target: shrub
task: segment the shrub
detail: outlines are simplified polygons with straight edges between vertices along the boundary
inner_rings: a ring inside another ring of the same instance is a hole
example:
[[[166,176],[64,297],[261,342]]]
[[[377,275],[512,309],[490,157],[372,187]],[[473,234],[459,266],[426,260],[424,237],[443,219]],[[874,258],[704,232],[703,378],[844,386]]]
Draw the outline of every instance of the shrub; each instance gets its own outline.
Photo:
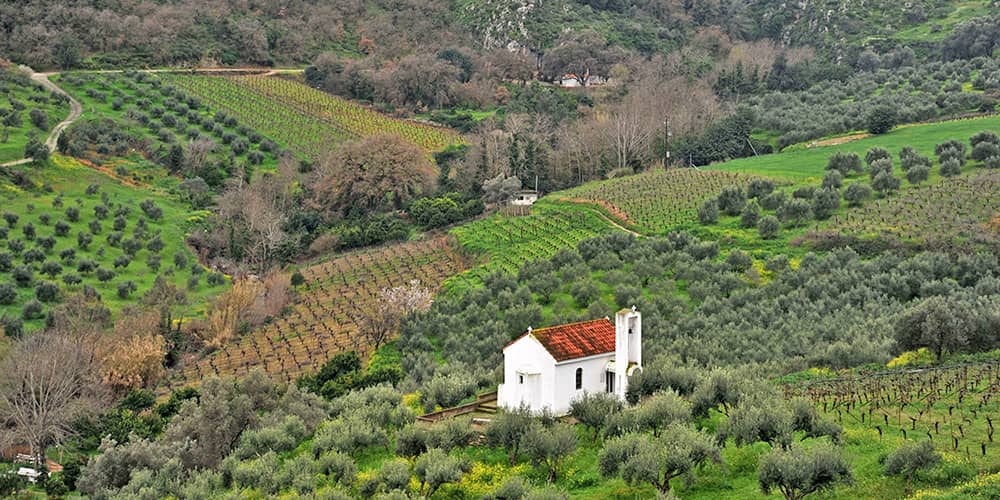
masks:
[[[844,193],[844,198],[848,203],[849,206],[854,207],[860,206],[867,200],[871,198],[872,194],[872,189],[866,184],[859,182],[855,182],[848,186]]]
[[[50,278],[54,278],[62,272],[63,268],[59,263],[54,261],[48,260],[41,265],[40,270],[43,274],[47,274]]]
[[[824,443],[819,443],[809,448],[805,448],[798,444],[794,444],[788,449],[775,448],[768,454],[761,458],[758,473],[758,479],[761,490],[766,494],[770,494],[772,490],[778,490],[785,494],[786,498],[800,498],[817,491],[831,489],[840,483],[852,481],[850,466],[842,457],[839,451],[832,446]]]
[[[122,299],[125,299],[129,297],[131,293],[135,292],[137,290],[137,286],[134,281],[129,280],[118,284],[117,287],[117,296]]]
[[[45,259],[45,255],[42,251],[37,248],[32,248],[23,253],[23,260],[26,264],[30,264],[36,262],[43,262]]]
[[[901,181],[890,173],[882,170],[872,181],[872,188],[884,196],[890,192],[898,190],[901,185]]]
[[[747,188],[747,198],[755,198],[759,200],[762,199],[773,192],[775,188],[774,182],[766,179],[754,179],[749,184]]]
[[[15,239],[11,240],[8,240],[7,246],[11,253],[15,255],[21,255],[24,250],[25,246],[23,241],[19,239]]]
[[[885,172],[892,176],[893,172],[893,165],[891,159],[885,158],[881,158],[872,162],[870,166],[870,177],[873,179],[878,176],[879,173]]]
[[[916,185],[927,180],[929,176],[930,170],[927,166],[920,165],[918,166],[914,166],[907,170],[905,174],[907,181],[914,185]]]
[[[23,305],[21,317],[25,320],[32,320],[39,319],[43,316],[44,306],[38,300],[32,299]]]
[[[869,149],[866,153],[865,158],[865,162],[870,166],[876,161],[884,159],[888,159],[891,163],[891,156],[889,152],[885,149],[880,147],[874,147]]]
[[[793,199],[778,209],[777,214],[781,221],[794,227],[811,218],[811,206],[808,201],[800,199]]]
[[[158,253],[162,251],[165,245],[161,237],[158,235],[149,240],[146,244],[146,249],[153,253]]]
[[[940,174],[945,177],[953,177],[957,176],[961,174],[961,164],[957,159],[953,158],[949,158],[941,162],[940,169]]]
[[[982,143],[990,143],[1000,145],[1000,137],[995,132],[989,131],[982,131],[970,137],[970,146],[974,149],[978,145]]]
[[[121,255],[116,257],[113,263],[114,268],[118,269],[119,268],[127,268],[131,261],[130,257],[126,255]]]
[[[80,212],[78,208],[74,206],[70,206],[66,208],[65,213],[69,221],[74,223],[79,221]]]
[[[47,253],[51,251],[57,243],[54,237],[49,236],[45,236],[47,237],[37,238],[36,245],[41,248]]]
[[[3,214],[3,218],[9,228],[15,228],[19,219],[19,215],[15,213],[10,212],[6,212]]]
[[[745,228],[751,228],[756,227],[760,217],[760,206],[756,200],[752,200],[745,206],[741,214],[740,227]]]
[[[937,144],[934,151],[935,155],[940,156],[944,155],[949,149],[954,151],[952,154],[964,157],[967,151],[967,148],[965,144],[953,139],[943,143]]]
[[[65,284],[69,286],[77,285],[82,282],[82,278],[79,274],[73,273],[68,273],[63,275],[62,279]]]
[[[78,247],[82,249],[86,250],[92,241],[94,236],[90,233],[85,233],[81,231],[77,235],[77,239]]]
[[[984,161],[989,158],[1000,156],[1000,145],[989,142],[981,142],[974,147],[971,154],[971,159],[979,161]]]
[[[31,121],[34,126],[41,130],[48,130],[48,114],[43,110],[37,108],[33,108],[29,113],[29,117]]]
[[[300,271],[296,271],[291,274],[290,280],[290,284],[295,287],[301,286],[305,283],[305,279]],[[176,261],[176,255],[175,257],[175,263]]]
[[[812,209],[814,216],[817,220],[824,220],[830,217],[835,210],[839,208],[840,204],[840,193],[835,189],[828,188],[819,190],[814,197],[812,205]]]
[[[100,282],[107,282],[113,279],[117,275],[114,271],[102,267],[97,269],[95,275]]]
[[[14,285],[4,282],[6,283],[0,283],[0,305],[8,305],[12,304],[16,301],[17,297],[17,289]]]
[[[77,267],[77,271],[84,274],[92,272],[97,268],[97,264],[94,260],[87,258],[81,258],[78,262]]]
[[[846,176],[852,173],[859,174],[865,170],[861,165],[861,159],[856,153],[845,153],[837,152],[827,161],[826,170],[835,170]]]
[[[841,173],[836,170],[832,170],[825,174],[822,180],[821,189],[841,189],[843,182],[843,177]]]
[[[749,254],[740,250],[732,250],[727,256],[725,263],[730,270],[736,272],[745,272],[752,267],[753,261]]]
[[[36,284],[35,295],[38,300],[46,303],[55,301],[58,297],[59,291],[59,286],[55,283],[48,281],[43,281]]]
[[[54,234],[58,237],[64,237],[68,235],[71,229],[70,225],[60,220],[55,223],[54,228]]]
[[[14,257],[11,253],[7,252],[0,252],[0,272],[9,272],[13,269]]]
[[[20,338],[23,334],[23,323],[22,319],[14,316],[8,316],[4,313],[0,318],[0,328],[2,328],[5,336],[11,338]]]
[[[741,187],[735,186],[730,186],[723,190],[718,197],[718,208],[727,215],[734,216],[739,215],[746,203],[746,197]]]
[[[782,191],[775,191],[764,198],[761,204],[762,208],[766,210],[776,210],[782,206],[785,203],[786,197],[785,193]]]
[[[811,200],[815,196],[816,188],[813,186],[803,186],[793,191],[792,196],[795,199]]]
[[[699,222],[704,225],[710,225],[717,222],[719,213],[719,207],[716,199],[708,199],[699,208],[697,213]]]
[[[918,471],[932,467],[941,461],[941,456],[935,450],[932,441],[922,441],[918,442],[907,442],[892,452],[886,459],[885,465],[886,475],[900,475],[906,477],[906,490],[909,492],[913,477]]]
[[[12,277],[17,285],[20,287],[27,287],[34,281],[34,272],[32,267],[27,265],[21,265],[14,268],[12,272]]]
[[[866,125],[869,132],[874,135],[879,135],[889,132],[897,123],[897,117],[895,109],[887,105],[876,107],[869,111],[866,117]]]
[[[780,230],[780,223],[777,217],[769,215],[762,218],[759,222],[757,227],[759,234],[762,239],[768,240],[776,238]]]

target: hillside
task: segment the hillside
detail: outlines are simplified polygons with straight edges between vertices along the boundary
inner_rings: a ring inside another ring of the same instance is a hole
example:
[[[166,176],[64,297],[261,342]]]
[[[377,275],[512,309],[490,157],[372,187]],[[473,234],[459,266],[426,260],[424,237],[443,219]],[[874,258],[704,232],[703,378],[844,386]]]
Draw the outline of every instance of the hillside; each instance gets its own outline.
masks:
[[[0,4],[0,467],[0,498],[280,498],[484,500],[687,498],[963,499],[1000,497],[1000,451],[995,441],[1000,365],[1000,6],[996,0],[833,1],[397,0],[260,2],[19,0]]]

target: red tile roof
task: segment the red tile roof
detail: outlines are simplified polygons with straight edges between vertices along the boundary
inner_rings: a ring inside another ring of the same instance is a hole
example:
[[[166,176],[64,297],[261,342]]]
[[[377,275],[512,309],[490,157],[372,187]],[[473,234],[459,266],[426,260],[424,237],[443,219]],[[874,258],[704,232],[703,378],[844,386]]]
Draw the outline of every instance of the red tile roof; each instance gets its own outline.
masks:
[[[529,334],[539,341],[557,362],[615,352],[615,325],[607,318],[549,327],[529,331],[507,344],[509,345]]]

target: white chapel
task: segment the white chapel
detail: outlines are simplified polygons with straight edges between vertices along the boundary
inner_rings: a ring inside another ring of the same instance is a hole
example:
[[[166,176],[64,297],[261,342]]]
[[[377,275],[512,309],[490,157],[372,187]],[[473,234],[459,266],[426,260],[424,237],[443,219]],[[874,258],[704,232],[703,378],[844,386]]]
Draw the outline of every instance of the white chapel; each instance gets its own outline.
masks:
[[[498,389],[498,407],[515,408],[525,405],[537,412],[547,408],[556,415],[568,414],[571,401],[587,393],[605,392],[614,394],[624,400],[630,377],[641,370],[641,313],[634,308],[620,310],[615,316],[614,323],[608,318],[537,329],[531,329],[504,346],[504,380]]]

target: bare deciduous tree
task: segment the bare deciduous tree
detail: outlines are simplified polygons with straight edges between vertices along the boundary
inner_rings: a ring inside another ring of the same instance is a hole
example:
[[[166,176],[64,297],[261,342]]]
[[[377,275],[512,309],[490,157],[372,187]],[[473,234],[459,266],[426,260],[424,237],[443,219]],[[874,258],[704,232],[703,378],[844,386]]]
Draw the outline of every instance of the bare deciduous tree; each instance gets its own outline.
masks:
[[[362,336],[376,350],[390,338],[397,330],[402,319],[410,313],[428,309],[432,302],[432,293],[418,281],[414,280],[405,285],[382,289],[378,298],[367,306],[360,309],[360,314],[355,318]]]
[[[0,440],[10,441],[0,445],[21,442],[29,444],[38,464],[44,460],[44,452],[47,447],[58,443],[72,433],[72,423],[83,415],[100,408],[106,399],[106,393],[99,379],[99,363],[96,354],[98,332],[94,330],[72,331],[50,329],[30,336],[18,342],[0,363],[0,425],[11,429],[0,434]]]

